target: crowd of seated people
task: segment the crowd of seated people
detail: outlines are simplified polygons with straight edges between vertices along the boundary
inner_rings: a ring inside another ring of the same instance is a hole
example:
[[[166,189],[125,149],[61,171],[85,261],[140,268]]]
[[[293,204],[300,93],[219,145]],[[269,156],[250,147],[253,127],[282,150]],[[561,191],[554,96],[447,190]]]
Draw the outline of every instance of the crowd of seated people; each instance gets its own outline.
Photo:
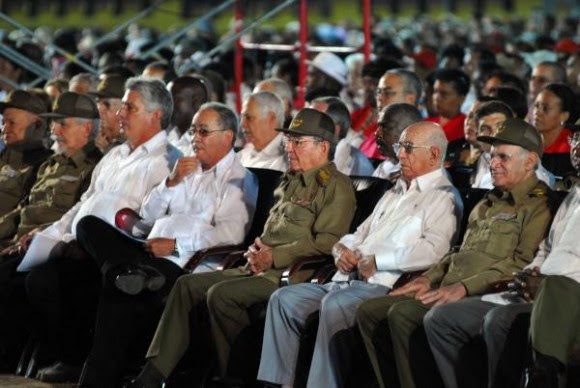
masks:
[[[326,387],[376,386],[515,387],[563,387],[578,384],[573,366],[577,361],[580,245],[575,240],[580,219],[580,44],[567,37],[566,22],[556,36],[509,34],[478,24],[479,39],[461,29],[454,31],[422,20],[409,39],[388,41],[376,38],[372,59],[363,65],[361,55],[313,54],[308,62],[305,108],[297,105],[296,58],[273,53],[246,57],[239,113],[235,112],[231,51],[216,60],[197,64],[194,59],[218,43],[214,35],[189,37],[147,59],[138,58],[138,41],[113,40],[81,54],[84,61],[95,65],[99,73],[93,76],[57,53],[43,56],[41,45],[18,37],[3,42],[58,75],[40,88],[29,88],[30,71],[0,55],[0,115],[0,370],[54,383],[71,382],[83,387],[239,386]],[[85,48],[73,30],[55,33],[54,43],[71,40]],[[365,196],[377,184],[385,189]]]

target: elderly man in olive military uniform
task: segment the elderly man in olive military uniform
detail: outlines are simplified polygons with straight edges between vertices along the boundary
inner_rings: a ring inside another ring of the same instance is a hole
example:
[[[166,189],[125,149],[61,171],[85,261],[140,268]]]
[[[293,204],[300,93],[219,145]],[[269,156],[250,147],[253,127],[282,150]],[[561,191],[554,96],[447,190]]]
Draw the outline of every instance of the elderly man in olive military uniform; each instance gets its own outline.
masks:
[[[100,154],[96,148],[93,141],[89,140],[93,131],[94,120],[99,117],[95,103],[89,97],[70,92],[65,92],[55,101],[54,112],[41,115],[52,118],[51,131],[57,146],[57,154],[50,157],[39,169],[35,184],[32,188],[28,197],[17,208],[0,218],[0,240],[12,239],[12,244],[22,239],[21,243],[27,245],[33,233],[44,228],[60,218],[65,213],[78,201],[81,195],[88,186],[93,168],[100,159]]]
[[[481,337],[485,343],[487,354],[488,378],[488,387],[513,387],[519,384],[522,366],[525,362],[526,355],[524,351],[528,340],[527,331],[535,295],[541,280],[549,274],[558,279],[568,277],[571,282],[580,280],[577,263],[580,256],[577,241],[578,226],[580,225],[580,185],[576,184],[560,206],[551,226],[548,236],[542,243],[533,261],[521,271],[515,273],[509,291],[471,298],[432,309],[424,320],[425,329],[436,360],[447,387],[467,386],[473,384],[468,380],[470,373],[463,379],[456,375],[456,371],[468,369],[474,361],[459,357],[465,346],[472,345],[474,338]],[[546,342],[551,348],[565,327],[555,316],[557,310],[567,318],[572,315],[573,307],[560,303],[568,298],[576,305],[577,299],[569,297],[574,294],[566,292],[567,296],[545,306],[559,306],[554,310],[549,310],[549,320],[556,326],[550,332]],[[574,157],[576,153],[580,156],[580,136],[571,139],[571,161],[576,171],[580,171],[580,159]]]
[[[325,114],[312,109],[302,109],[294,119],[289,128],[279,130],[285,133],[284,140],[290,166],[275,194],[277,202],[271,210],[262,235],[246,251],[247,266],[221,272],[182,276],[176,283],[169,297],[166,307],[147,355],[148,362],[135,382],[135,386],[155,386],[168,377],[188,347],[189,341],[189,314],[206,300],[210,318],[212,341],[216,346],[220,375],[226,375],[231,345],[243,329],[251,323],[246,309],[257,303],[264,303],[279,286],[282,271],[299,258],[323,254],[330,254],[332,246],[347,232],[355,207],[354,193],[349,179],[337,171],[336,166],[330,161],[336,141],[333,120]]]
[[[0,112],[3,116],[2,131],[2,139],[6,146],[0,154],[0,217],[13,210],[28,194],[34,182],[38,168],[50,155],[50,151],[44,146],[43,141],[47,134],[45,121],[38,115],[46,112],[46,106],[40,98],[24,90],[14,90],[9,94],[4,102],[0,103]]]
[[[13,211],[0,218],[0,238],[5,240],[11,238],[12,244],[3,251],[0,257],[0,317],[11,317],[0,321],[0,348],[8,349],[9,355],[18,357],[18,334],[23,332],[25,323],[30,323],[29,319],[22,315],[28,313],[23,283],[24,277],[23,273],[17,273],[16,269],[30,240],[35,232],[46,227],[62,217],[79,199],[89,184],[92,171],[101,155],[89,138],[93,130],[93,120],[98,118],[98,112],[95,104],[89,97],[70,92],[66,92],[59,96],[50,115],[53,119],[51,129],[52,135],[56,142],[58,152],[43,163],[39,169],[36,181],[28,197]]]
[[[402,387],[415,387],[409,357],[409,344],[412,334],[421,326],[423,319],[430,309],[486,293],[490,286],[496,282],[511,279],[513,272],[520,270],[532,260],[539,244],[545,236],[551,217],[548,201],[549,188],[535,177],[535,170],[543,149],[541,137],[535,128],[521,120],[509,118],[503,123],[494,137],[479,137],[478,140],[492,143],[491,162],[490,166],[494,187],[470,214],[469,225],[461,247],[448,253],[442,260],[411,282],[386,296],[365,301],[357,310],[357,321],[376,375],[381,387],[396,385],[397,375]],[[394,359],[396,366],[388,361]]]
[[[117,113],[121,108],[122,104],[122,100],[125,90],[124,86],[127,79],[121,75],[115,74],[107,74],[99,81],[96,92],[89,92],[88,94],[95,97],[100,118],[100,124],[98,133],[95,139],[95,144],[104,155],[114,147],[121,144],[126,140],[121,131],[121,125]]]

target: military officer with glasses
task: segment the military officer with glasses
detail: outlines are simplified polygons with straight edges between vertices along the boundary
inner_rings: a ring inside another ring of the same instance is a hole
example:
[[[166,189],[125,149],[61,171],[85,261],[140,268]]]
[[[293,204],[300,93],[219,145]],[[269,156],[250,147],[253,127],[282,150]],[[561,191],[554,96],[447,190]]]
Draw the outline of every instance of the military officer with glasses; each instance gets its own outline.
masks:
[[[171,292],[156,332],[147,354],[147,363],[131,387],[158,387],[171,373],[189,346],[190,340],[190,317],[192,313],[196,321],[200,319],[206,305],[210,320],[211,342],[215,347],[220,376],[225,377],[229,371],[231,346],[251,323],[248,308],[267,302],[271,294],[278,289],[282,272],[299,258],[317,255],[329,255],[333,246],[348,230],[356,206],[353,187],[349,179],[338,171],[332,159],[336,142],[335,127],[331,118],[326,114],[307,107],[298,112],[288,128],[277,130],[284,133],[284,144],[290,166],[274,194],[276,202],[271,210],[262,234],[245,252],[246,264],[241,267],[220,272],[186,275],[178,279]],[[197,332],[195,337],[202,337],[208,334]],[[207,128],[196,128],[202,133]]]
[[[509,118],[500,125],[495,136],[480,136],[477,140],[492,143],[490,167],[494,186],[475,207],[469,217],[468,227],[461,246],[451,250],[436,264],[409,283],[386,296],[368,300],[360,305],[357,312],[357,322],[375,373],[381,387],[392,386],[415,387],[415,383],[409,356],[411,336],[424,324],[431,329],[437,322],[441,330],[452,332],[453,327],[474,322],[479,329],[482,323],[482,316],[476,317],[477,309],[470,309],[471,304],[480,304],[480,295],[486,293],[493,283],[511,279],[513,272],[520,270],[532,260],[540,242],[545,237],[551,217],[548,201],[549,188],[537,179],[535,170],[543,150],[541,137],[536,129],[522,120]],[[455,369],[442,369],[440,360],[449,354],[443,351],[434,353],[447,387],[455,386]],[[449,335],[443,338],[448,342],[453,342],[456,337]]]

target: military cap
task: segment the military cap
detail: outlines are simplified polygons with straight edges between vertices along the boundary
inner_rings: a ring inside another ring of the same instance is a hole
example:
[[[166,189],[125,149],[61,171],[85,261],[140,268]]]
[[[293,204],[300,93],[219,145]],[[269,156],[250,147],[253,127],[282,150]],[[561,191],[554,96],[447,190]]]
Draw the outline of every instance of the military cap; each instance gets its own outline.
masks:
[[[89,95],[101,98],[115,98],[120,99],[123,97],[125,90],[125,83],[126,79],[120,75],[114,74],[108,75],[98,83],[97,91],[88,93]]]
[[[63,92],[56,100],[53,105],[52,112],[43,114],[40,116],[54,118],[64,118],[71,117],[91,119],[99,118],[99,113],[95,102],[88,96],[72,92]]]
[[[337,144],[337,137],[335,131],[335,126],[333,120],[326,114],[317,110],[309,108],[304,108],[298,112],[291,122],[288,128],[281,128],[276,130],[286,133],[307,136],[316,136],[328,141],[333,144]]]
[[[517,145],[529,151],[537,153],[540,158],[543,153],[543,142],[540,134],[536,128],[523,120],[518,118],[508,118],[499,125],[497,132],[494,136],[478,136],[477,140],[494,145],[495,143]]]
[[[0,103],[0,113],[3,113],[6,108],[13,108],[27,111],[37,115],[44,113],[48,110],[45,104],[41,98],[27,91],[18,89],[19,90],[14,90],[9,93],[6,98],[5,101]]]

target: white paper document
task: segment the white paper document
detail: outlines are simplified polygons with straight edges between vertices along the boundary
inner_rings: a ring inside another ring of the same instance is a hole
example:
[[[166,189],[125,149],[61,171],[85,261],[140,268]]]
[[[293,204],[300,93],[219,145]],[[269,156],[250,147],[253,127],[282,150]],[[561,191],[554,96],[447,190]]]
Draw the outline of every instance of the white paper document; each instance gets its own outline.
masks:
[[[47,236],[40,233],[35,234],[29,247],[22,261],[16,270],[19,272],[25,272],[30,270],[47,261],[54,246],[61,241]]]

